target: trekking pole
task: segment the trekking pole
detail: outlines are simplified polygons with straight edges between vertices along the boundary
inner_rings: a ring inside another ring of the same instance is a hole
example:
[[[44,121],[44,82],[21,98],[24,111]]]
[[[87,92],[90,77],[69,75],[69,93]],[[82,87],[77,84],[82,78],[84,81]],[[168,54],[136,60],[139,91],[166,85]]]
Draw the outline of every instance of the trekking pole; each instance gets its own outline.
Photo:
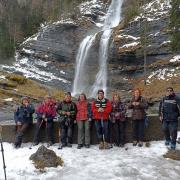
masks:
[[[43,118],[38,128],[38,131],[40,131],[40,129],[44,121]],[[29,149],[32,149],[33,143],[32,141],[30,148],[29,146]]]
[[[58,149],[61,149],[61,131],[59,126],[59,145]]]
[[[5,180],[7,180],[6,173],[6,168],[4,155],[4,151],[2,139],[2,126],[0,126],[0,136],[1,150],[2,154],[3,164],[4,174]]]

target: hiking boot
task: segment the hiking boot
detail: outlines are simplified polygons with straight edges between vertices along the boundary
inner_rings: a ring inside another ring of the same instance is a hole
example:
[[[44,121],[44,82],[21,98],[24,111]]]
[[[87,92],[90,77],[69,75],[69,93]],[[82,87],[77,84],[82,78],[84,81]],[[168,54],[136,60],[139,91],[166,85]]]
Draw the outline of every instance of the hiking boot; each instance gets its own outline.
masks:
[[[71,148],[72,146],[72,144],[68,143],[67,142],[67,147]]]
[[[47,147],[49,147],[53,145],[53,143],[51,141],[47,143]]]
[[[175,150],[176,149],[176,145],[175,144],[171,144],[171,150]]]
[[[67,146],[65,145],[67,144],[63,143],[59,145],[58,149],[63,149],[63,148]]]
[[[84,146],[82,144],[78,144],[77,149],[80,149]]]
[[[35,142],[34,141],[33,146],[37,146],[39,143],[40,142]]]
[[[104,149],[104,145],[103,142],[100,142],[99,147],[99,149]]]
[[[138,147],[142,147],[143,146],[143,142],[141,140],[138,144]]]
[[[165,143],[166,146],[169,146],[170,145],[170,141],[168,140],[166,140]]]
[[[89,144],[85,144],[85,148],[90,148],[90,145]]]
[[[14,145],[15,148],[17,149],[21,147],[21,143],[17,142],[15,142]]]
[[[120,145],[119,143],[119,147],[123,148],[124,146],[125,145],[121,143]]]
[[[110,149],[112,147],[108,144],[110,143],[104,142],[104,149]]]
[[[133,146],[136,146],[137,145],[137,141],[133,141]]]

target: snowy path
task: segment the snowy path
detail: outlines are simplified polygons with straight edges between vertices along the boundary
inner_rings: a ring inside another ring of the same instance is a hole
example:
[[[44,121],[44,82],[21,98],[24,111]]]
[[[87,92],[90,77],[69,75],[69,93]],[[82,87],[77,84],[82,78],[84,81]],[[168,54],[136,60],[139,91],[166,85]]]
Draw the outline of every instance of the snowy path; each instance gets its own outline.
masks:
[[[35,147],[31,150],[28,148],[30,144],[23,144],[22,148],[17,150],[13,148],[12,144],[4,143],[6,166],[7,164],[7,174],[8,180],[15,180],[13,179],[22,180],[83,180],[157,180],[180,180],[180,162],[163,158],[162,155],[166,153],[167,149],[162,141],[158,142],[151,142],[151,147],[142,147],[144,148],[133,147],[132,144],[127,144],[128,150],[123,149],[115,147],[110,150],[104,150],[100,151],[97,146],[93,146],[89,149],[84,148],[80,150],[75,148],[78,145],[74,145],[73,148],[65,148],[62,150],[57,150],[57,144],[50,148],[57,152],[56,153],[62,157],[65,163],[65,167],[51,168],[47,169],[46,173],[40,174],[34,167],[32,163],[29,159],[30,155],[36,151],[39,146]],[[0,180],[3,180],[2,158],[0,154]],[[176,149],[180,149],[180,145],[178,145]]]

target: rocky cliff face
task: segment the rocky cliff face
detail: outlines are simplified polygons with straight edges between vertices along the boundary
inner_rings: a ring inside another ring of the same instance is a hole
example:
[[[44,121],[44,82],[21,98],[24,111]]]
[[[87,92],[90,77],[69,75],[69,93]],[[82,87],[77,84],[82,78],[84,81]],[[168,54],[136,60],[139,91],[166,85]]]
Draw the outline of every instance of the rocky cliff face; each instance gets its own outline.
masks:
[[[74,73],[74,68],[76,56],[80,43],[86,36],[94,31],[98,31],[102,25],[107,8],[107,0],[94,0],[82,3],[73,10],[75,11],[71,13],[67,19],[61,19],[60,21],[53,23],[46,23],[42,25],[38,33],[29,38],[21,44],[20,48],[17,52],[15,68],[4,67],[5,70],[10,69],[13,71],[19,71],[26,75],[25,76],[33,78],[38,79],[47,83],[51,85],[57,84],[61,88],[65,90],[69,90],[71,89]],[[94,60],[97,56],[98,49],[96,43],[92,49],[93,52],[90,58]],[[31,67],[27,65],[31,63]]]
[[[167,84],[175,86],[176,90],[180,89],[176,82],[180,80],[179,66],[180,64],[180,56],[177,54],[173,54],[170,47],[170,41],[169,34],[170,30],[168,27],[170,6],[169,1],[154,0],[150,3],[143,6],[141,14],[124,26],[123,21],[118,27],[114,29],[114,33],[111,39],[109,50],[109,65],[108,72],[109,76],[108,87],[111,92],[116,90],[122,93],[126,98],[134,87],[141,87],[149,98],[155,98],[159,97]],[[42,26],[39,32],[25,41],[20,47],[17,53],[17,59],[14,68],[4,67],[6,69],[13,71],[18,71],[22,72],[28,77],[37,79],[51,85],[58,84],[56,85],[65,90],[71,90],[74,74],[75,59],[81,40],[93,31],[97,31],[102,25],[107,9],[108,0],[92,0],[79,5],[69,17],[69,19],[63,19],[57,22],[49,24],[47,23]],[[144,70],[143,49],[143,42],[144,34],[142,33],[145,26],[147,31],[145,36],[147,37],[147,86],[143,85],[144,76],[143,75]],[[98,44],[95,43],[92,52],[91,60],[97,59],[98,48]],[[154,93],[149,93],[149,88],[151,91],[155,84],[161,85],[152,92]],[[92,68],[96,66],[96,63],[93,63]],[[97,42],[99,42],[97,36]]]
[[[169,18],[171,6],[169,1],[163,1],[155,0],[145,5],[141,9],[141,14],[133,19],[133,20],[126,25],[123,24],[123,21],[114,31],[114,35],[112,39],[110,49],[111,55],[109,63],[109,71],[110,77],[109,83],[113,90],[117,89],[121,90],[122,94],[127,94],[127,92],[132,90],[132,88],[136,87],[140,87],[147,93],[146,95],[151,98],[154,98],[159,96],[166,86],[174,86],[177,91],[180,90],[180,88],[174,81],[180,81],[180,57],[178,54],[174,54],[171,50],[170,43],[170,29],[168,28]],[[147,86],[143,86],[144,76],[144,63],[143,50],[145,46],[143,42],[145,36],[146,38],[147,64]]]

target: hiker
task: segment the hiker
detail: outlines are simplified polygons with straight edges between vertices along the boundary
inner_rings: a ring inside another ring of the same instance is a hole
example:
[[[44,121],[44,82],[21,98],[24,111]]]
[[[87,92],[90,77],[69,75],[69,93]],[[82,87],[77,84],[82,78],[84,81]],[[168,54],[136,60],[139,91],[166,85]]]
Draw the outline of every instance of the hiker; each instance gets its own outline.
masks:
[[[76,106],[74,102],[72,102],[71,92],[66,92],[65,95],[65,97],[63,101],[59,103],[57,108],[57,112],[59,116],[60,126],[60,144],[59,148],[62,149],[62,148],[67,146],[68,147],[72,147],[72,137],[73,125],[75,120],[76,112]]]
[[[142,147],[143,145],[144,134],[145,124],[146,113],[145,110],[146,109],[148,108],[148,105],[144,98],[141,96],[141,92],[140,89],[136,89],[135,88],[133,97],[128,106],[129,108],[133,110],[132,113],[133,131],[133,146],[136,146],[138,144],[139,147]]]
[[[162,99],[159,106],[159,114],[160,120],[162,123],[162,125],[165,137],[165,144],[166,146],[170,145],[170,148],[174,150],[175,150],[176,146],[177,132],[178,122],[178,118],[180,115],[180,99],[176,96],[172,87],[168,87],[166,90],[166,96],[162,98]]]
[[[34,145],[38,145],[39,143],[39,138],[40,130],[42,126],[45,126],[46,130],[46,141],[48,145],[49,146],[50,146],[54,143],[53,134],[53,121],[56,115],[56,104],[54,99],[53,101],[53,98],[49,96],[45,96],[44,100],[41,104],[37,106],[36,110],[37,120],[35,133],[34,140]]]
[[[25,133],[30,126],[33,122],[33,114],[35,110],[34,111],[34,106],[30,103],[30,99],[27,97],[23,97],[21,100],[21,105],[15,110],[14,115],[14,119],[16,124],[17,130],[14,146],[16,147],[14,148],[19,148],[21,145],[23,137]]]
[[[98,90],[97,97],[97,99],[93,101],[92,105],[93,119],[95,120],[95,124],[97,133],[98,139],[100,143],[99,145],[99,149],[109,149],[110,147],[109,143],[108,142],[108,127],[109,115],[111,111],[111,104],[109,100],[104,97],[104,91],[102,90]]]
[[[85,94],[83,93],[79,95],[78,102],[76,103],[77,111],[76,118],[78,129],[78,144],[77,148],[80,149],[85,145],[86,148],[89,148],[90,146],[90,122],[92,121],[92,117],[91,104],[89,103],[88,102]]]
[[[112,145],[113,141],[115,144],[116,145],[120,147],[124,147],[125,141],[125,137],[126,119],[126,109],[125,105],[121,100],[120,96],[117,93],[113,95],[113,99],[111,103],[112,107],[112,110],[110,114],[110,141]]]

